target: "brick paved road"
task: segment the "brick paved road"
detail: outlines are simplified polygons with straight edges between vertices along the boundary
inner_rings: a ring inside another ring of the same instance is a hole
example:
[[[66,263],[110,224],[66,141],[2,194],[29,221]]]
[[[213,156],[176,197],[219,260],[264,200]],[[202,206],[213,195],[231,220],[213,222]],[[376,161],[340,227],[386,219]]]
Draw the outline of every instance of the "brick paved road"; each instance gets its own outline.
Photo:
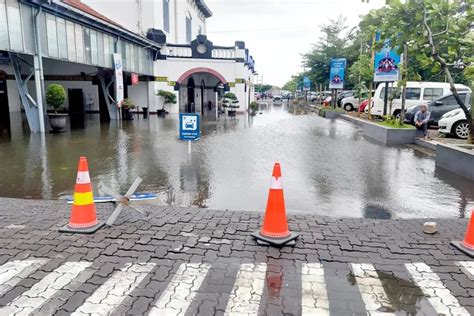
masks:
[[[465,219],[439,220],[440,233],[432,237],[421,233],[421,220],[380,221],[359,219],[339,219],[301,215],[290,216],[290,228],[302,235],[294,248],[287,247],[280,249],[257,246],[249,234],[259,227],[260,215],[253,213],[193,209],[149,208],[154,214],[147,219],[130,212],[118,219],[117,226],[103,229],[93,235],[60,234],[57,229],[67,222],[69,209],[63,201],[44,201],[0,199],[0,315],[49,315],[53,314],[94,315],[274,315],[413,315],[465,315],[474,314],[474,261],[449,246],[449,240],[462,238],[466,224]],[[106,218],[112,211],[111,205],[99,205],[99,218]]]

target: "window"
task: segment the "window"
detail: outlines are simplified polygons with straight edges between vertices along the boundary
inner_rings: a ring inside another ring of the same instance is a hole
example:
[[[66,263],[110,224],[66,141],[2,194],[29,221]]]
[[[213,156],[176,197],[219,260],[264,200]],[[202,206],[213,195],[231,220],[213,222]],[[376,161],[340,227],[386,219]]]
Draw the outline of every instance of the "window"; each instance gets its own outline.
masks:
[[[75,37],[76,47],[77,61],[80,62],[84,62],[84,43],[82,27],[81,26],[76,24],[75,27]]]
[[[443,94],[443,89],[441,88],[425,88],[424,91],[423,96],[423,100],[434,100],[442,96]]]
[[[458,104],[454,96],[452,95],[450,95],[438,101],[444,102],[443,103],[442,105],[448,105],[453,106],[451,105],[456,105]],[[459,94],[460,97],[463,102],[466,102],[466,98],[467,94]],[[436,107],[436,102],[435,105]]]
[[[71,22],[66,22],[67,43],[68,59],[74,61],[76,60],[76,44],[75,39],[74,24]]]
[[[56,22],[55,17],[50,15],[46,15],[47,38],[48,51],[48,55],[51,57],[58,57],[58,48],[57,33]]]
[[[192,18],[189,12],[188,11],[186,18],[186,42],[189,43],[192,41]]]
[[[90,33],[90,38],[91,46],[90,44],[91,50],[90,48],[91,54],[91,63],[95,65],[99,64],[98,63],[98,51],[97,36],[97,32],[93,30],[91,30]]]
[[[7,26],[6,10],[6,6],[4,0],[0,0],[0,30],[7,30],[8,24]],[[0,31],[0,49],[8,49],[9,47],[9,39],[8,32],[2,31]]]
[[[32,7],[25,5],[20,5],[20,9],[22,17],[22,30],[33,30]],[[24,48],[25,52],[34,53],[35,49],[34,32],[23,32],[23,36]],[[0,20],[2,19],[2,14],[0,11]],[[2,23],[0,22],[0,30],[4,28],[1,27]],[[1,43],[0,46],[1,48]]]
[[[104,41],[103,45],[104,49],[103,51],[105,60],[104,61],[104,65],[107,67],[111,67],[111,54],[112,54],[110,45],[111,41],[110,42],[110,37],[106,35],[104,35],[103,40]]]
[[[163,0],[163,28],[165,32],[169,32],[170,27],[169,18],[169,1],[171,0]]]
[[[407,88],[406,91],[406,99],[409,100],[419,100],[421,95],[421,88]]]
[[[379,97],[381,98],[379,99],[384,99],[385,91],[385,87],[383,87],[381,91]],[[401,95],[400,91],[397,90],[394,99],[398,99],[402,96]],[[388,90],[388,96],[390,99],[390,94],[391,94],[393,89],[395,89],[396,91],[396,88],[389,87]]]
[[[98,63],[99,65],[104,66],[104,45],[103,34],[99,32],[97,32],[97,36],[98,54]]]
[[[86,28],[83,28],[84,49],[85,55],[85,62],[90,64],[91,63],[92,63],[91,43],[90,29]]]
[[[8,30],[10,42],[10,47],[12,50],[21,51],[23,50],[23,42],[22,35],[21,22],[20,11],[18,2],[7,2],[7,12]]]
[[[68,57],[67,46],[66,25],[65,20],[60,18],[57,18],[56,23],[57,21],[57,35],[58,39],[59,57],[63,59],[67,59]]]

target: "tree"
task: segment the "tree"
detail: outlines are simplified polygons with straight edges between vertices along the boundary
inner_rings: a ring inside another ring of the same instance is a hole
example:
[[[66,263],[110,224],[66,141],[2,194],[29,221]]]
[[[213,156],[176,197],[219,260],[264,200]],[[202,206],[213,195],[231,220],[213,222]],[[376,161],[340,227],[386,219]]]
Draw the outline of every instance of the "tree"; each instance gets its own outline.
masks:
[[[352,64],[349,68],[347,77],[348,81],[352,83],[356,91],[356,95],[361,99],[365,93],[366,94],[368,90],[368,83],[373,80],[373,75],[371,67],[371,58],[365,54],[361,54],[358,60]]]
[[[262,93],[267,91],[271,89],[272,89],[273,86],[268,84],[256,84],[255,87],[255,91],[258,92]]]
[[[46,103],[50,106],[55,110],[55,114],[62,107],[66,99],[66,94],[65,90],[63,86],[59,84],[50,84],[47,89],[46,94]]]
[[[442,74],[450,85],[453,94],[457,102],[465,114],[470,126],[470,136],[469,140],[471,144],[474,131],[471,113],[458,94],[454,82],[468,82],[474,66],[474,34],[470,27],[474,17],[474,0],[407,0],[403,2],[399,0],[390,0],[386,7],[371,12],[368,20],[372,21],[372,26],[381,31],[382,40],[390,40],[391,46],[401,49],[407,44],[409,58],[408,63],[415,60],[420,69],[433,74]]]

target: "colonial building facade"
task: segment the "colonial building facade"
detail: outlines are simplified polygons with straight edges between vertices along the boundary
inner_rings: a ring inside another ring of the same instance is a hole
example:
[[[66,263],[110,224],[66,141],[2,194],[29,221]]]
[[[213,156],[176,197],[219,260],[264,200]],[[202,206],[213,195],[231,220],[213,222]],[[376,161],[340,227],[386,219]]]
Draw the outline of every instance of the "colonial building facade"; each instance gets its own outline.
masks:
[[[160,90],[174,91],[177,95],[179,103],[166,109],[172,113],[187,111],[198,112],[204,115],[215,115],[219,98],[227,91],[235,93],[240,103],[239,111],[246,111],[253,98],[254,62],[244,42],[237,42],[231,47],[217,46],[206,37],[206,19],[213,15],[203,0],[137,0],[119,1],[95,0],[0,0],[0,124],[8,124],[7,115],[12,112],[25,111],[30,129],[35,132],[45,130],[44,115],[48,109],[44,101],[44,90],[51,82],[64,85],[68,95],[65,105],[69,112],[98,112],[103,120],[121,118],[116,106],[121,103],[120,97],[131,98],[140,108],[147,107],[152,114],[163,107],[163,100],[155,94]],[[117,57],[123,73],[123,84],[116,77]]]

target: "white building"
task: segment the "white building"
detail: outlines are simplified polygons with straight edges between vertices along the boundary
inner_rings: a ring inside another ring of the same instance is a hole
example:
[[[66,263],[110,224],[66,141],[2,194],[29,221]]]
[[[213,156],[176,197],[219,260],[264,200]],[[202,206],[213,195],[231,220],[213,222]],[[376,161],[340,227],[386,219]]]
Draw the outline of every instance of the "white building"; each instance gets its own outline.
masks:
[[[168,110],[173,113],[184,111],[198,112],[204,115],[215,115],[218,99],[226,90],[235,93],[240,103],[239,111],[246,111],[253,97],[254,62],[243,42],[237,42],[231,47],[216,46],[206,38],[206,20],[213,14],[202,0],[82,0],[0,0],[0,125],[8,121],[8,112],[25,111],[31,131],[38,131],[46,129],[41,121],[45,87],[52,83],[61,83],[69,94],[65,105],[71,113],[98,112],[103,120],[120,118],[117,106],[116,88],[113,56],[116,52],[121,55],[124,79],[124,97],[133,99],[140,108],[145,107],[152,113],[162,108],[162,99],[155,94],[160,90],[175,91],[180,102]],[[36,81],[35,77],[45,79]]]

